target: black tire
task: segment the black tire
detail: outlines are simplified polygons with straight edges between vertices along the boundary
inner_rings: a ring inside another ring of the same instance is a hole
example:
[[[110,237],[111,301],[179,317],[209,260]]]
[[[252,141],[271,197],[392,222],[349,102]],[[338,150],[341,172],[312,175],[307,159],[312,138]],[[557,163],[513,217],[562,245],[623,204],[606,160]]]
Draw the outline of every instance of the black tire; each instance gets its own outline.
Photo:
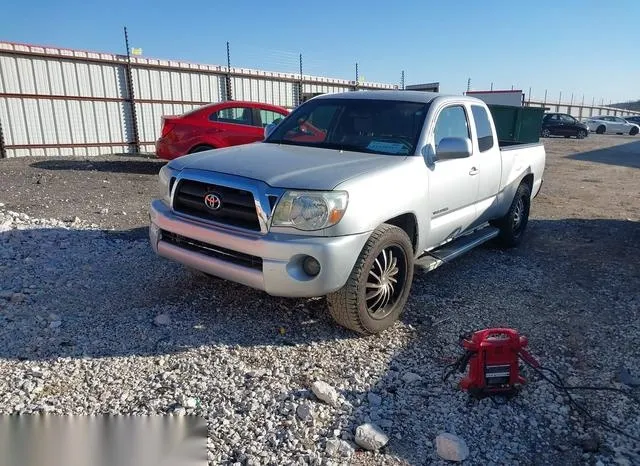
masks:
[[[639,133],[639,129],[635,127],[634,127],[630,129],[629,135],[634,136],[638,134]]]
[[[586,130],[579,130],[576,135],[576,138],[579,139],[583,139],[587,137],[587,135],[588,135]]]
[[[541,136],[545,138],[549,138],[551,135],[551,131],[547,128],[543,128],[541,132]]]
[[[604,134],[606,130],[606,127],[604,125],[600,125],[596,130],[596,133],[599,134]]]
[[[568,135],[563,136],[566,138],[570,138],[572,136]]]
[[[509,248],[518,246],[522,240],[528,221],[530,209],[531,195],[531,191],[529,187],[526,183],[521,183],[517,190],[509,210],[505,216],[492,224],[500,229],[498,241],[502,246]]]
[[[392,326],[402,313],[409,294],[413,278],[414,256],[412,244],[405,231],[393,225],[383,224],[374,231],[363,248],[345,285],[339,290],[327,296],[329,312],[333,319],[341,326],[364,335],[376,334]],[[367,290],[371,290],[367,298]]]
[[[189,155],[190,154],[214,149],[214,147],[207,145],[200,145],[193,148],[189,151]]]

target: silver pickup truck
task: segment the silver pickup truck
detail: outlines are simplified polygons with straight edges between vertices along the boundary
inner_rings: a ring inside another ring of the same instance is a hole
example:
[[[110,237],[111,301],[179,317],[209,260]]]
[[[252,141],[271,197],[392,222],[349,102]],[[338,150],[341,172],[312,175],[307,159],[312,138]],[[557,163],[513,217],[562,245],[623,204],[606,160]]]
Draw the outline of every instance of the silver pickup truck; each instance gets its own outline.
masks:
[[[481,99],[412,91],[363,91],[318,96],[302,104],[277,125],[266,127],[264,142],[202,152],[177,158],[163,167],[159,173],[161,196],[150,205],[150,241],[155,253],[203,272],[284,297],[327,297],[329,313],[339,324],[362,334],[377,333],[392,325],[401,314],[410,292],[415,264],[430,271],[494,237],[507,248],[519,245],[527,224],[530,204],[541,188],[546,155],[542,144],[499,143],[491,113]]]

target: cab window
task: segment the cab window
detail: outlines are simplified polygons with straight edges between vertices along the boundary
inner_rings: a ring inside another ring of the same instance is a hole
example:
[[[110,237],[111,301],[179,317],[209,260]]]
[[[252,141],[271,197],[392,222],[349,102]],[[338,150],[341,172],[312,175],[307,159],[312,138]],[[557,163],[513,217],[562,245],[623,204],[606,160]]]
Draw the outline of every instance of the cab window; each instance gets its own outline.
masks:
[[[490,150],[494,145],[494,139],[489,117],[488,113],[485,108],[477,105],[472,105],[471,108],[478,140],[478,144],[480,152],[484,152]]]
[[[453,137],[458,138],[470,138],[469,127],[465,110],[463,106],[459,105],[455,105],[443,109],[439,114],[435,125],[434,136],[434,141],[436,150],[443,138]]]

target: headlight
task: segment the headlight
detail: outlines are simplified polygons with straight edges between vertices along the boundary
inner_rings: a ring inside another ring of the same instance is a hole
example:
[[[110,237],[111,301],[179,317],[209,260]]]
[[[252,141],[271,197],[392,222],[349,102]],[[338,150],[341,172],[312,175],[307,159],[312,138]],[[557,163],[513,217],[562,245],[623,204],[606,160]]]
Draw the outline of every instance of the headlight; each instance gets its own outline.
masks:
[[[172,175],[172,170],[168,168],[168,164],[166,164],[159,170],[158,187],[159,191],[158,192],[159,196],[168,203],[170,202],[170,191],[169,187],[170,179]]]
[[[307,192],[295,191],[287,191],[277,204],[272,221],[272,226],[288,226],[303,230],[318,230],[335,225],[341,220],[346,210],[348,202],[348,193],[343,191],[318,192],[314,191]]]

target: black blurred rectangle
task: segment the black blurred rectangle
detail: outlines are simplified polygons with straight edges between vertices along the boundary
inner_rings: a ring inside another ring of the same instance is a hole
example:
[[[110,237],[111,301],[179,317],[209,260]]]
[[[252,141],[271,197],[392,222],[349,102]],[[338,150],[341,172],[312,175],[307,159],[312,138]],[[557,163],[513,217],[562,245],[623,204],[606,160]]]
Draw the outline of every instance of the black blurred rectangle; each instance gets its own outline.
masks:
[[[71,415],[34,414],[30,415],[0,415],[0,465],[5,466],[186,466],[198,466],[207,465],[207,424],[204,418],[193,416]]]

